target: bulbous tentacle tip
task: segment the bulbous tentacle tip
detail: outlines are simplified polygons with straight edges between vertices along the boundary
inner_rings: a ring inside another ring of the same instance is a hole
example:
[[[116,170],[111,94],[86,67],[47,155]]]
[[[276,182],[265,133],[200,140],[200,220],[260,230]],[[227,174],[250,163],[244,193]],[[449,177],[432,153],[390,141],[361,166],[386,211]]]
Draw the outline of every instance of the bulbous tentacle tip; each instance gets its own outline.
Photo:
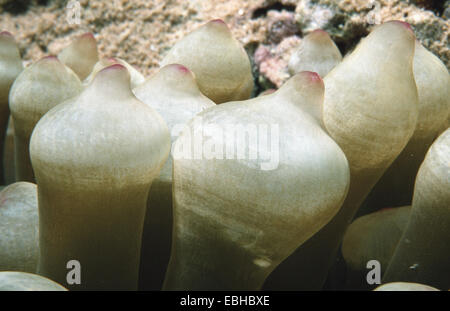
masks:
[[[120,64],[117,63],[106,67],[99,71],[99,73],[105,72],[114,71],[122,70],[127,72],[127,71],[126,67]]]
[[[309,71],[301,71],[289,79],[280,89],[288,89],[292,87],[298,91],[303,92],[307,92],[311,94],[323,94],[324,90],[324,83],[322,79],[318,73]],[[291,86],[285,86],[289,84]]]
[[[416,39],[416,37],[413,29],[409,23],[397,20],[392,20],[394,21],[389,21],[381,25],[382,26],[387,24],[388,25],[394,25],[398,27],[399,29],[403,29],[408,35],[410,37]]]
[[[13,37],[13,36],[10,32],[6,31],[2,31],[1,33],[0,31],[0,36],[2,36]]]
[[[95,40],[95,38],[93,34],[94,33],[88,32],[87,32],[83,34],[79,37],[82,38],[91,39]]]
[[[329,33],[322,29],[317,29],[309,33],[307,37],[308,37],[313,40],[319,41],[320,42],[324,42],[331,41],[331,37],[330,37]]]
[[[210,21],[205,25],[217,26],[215,27],[217,27],[225,29],[228,31],[229,31],[229,28],[227,24],[221,19],[214,19]]]
[[[54,55],[47,55],[49,56],[42,57],[39,61],[39,62],[42,61],[59,61],[58,57]]]
[[[188,81],[195,80],[195,74],[188,68],[183,65],[174,63],[162,67],[159,72],[161,76],[169,77],[178,81]]]
[[[274,89],[268,89],[264,91],[259,94],[259,96],[263,96],[272,94],[276,92],[278,90]]]
[[[406,22],[397,20],[394,20],[387,23],[396,23],[404,27],[410,31],[413,32],[413,30],[410,24]]]
[[[97,43],[97,42],[94,36],[91,32],[89,32],[76,36],[72,42],[68,47],[81,46],[87,46],[96,47]]]
[[[284,84],[279,90],[284,89],[289,91],[287,92],[291,92],[291,90],[295,90],[294,92],[305,95],[309,97],[313,96],[319,99],[323,97],[325,87],[322,79],[319,74],[315,72],[307,71],[301,71],[295,75]]]
[[[6,31],[2,31],[4,32],[0,32],[0,40],[2,40],[2,42],[15,43],[15,39],[13,35],[10,32]]]
[[[401,37],[413,42],[416,38],[415,34],[412,28],[408,23],[401,21],[395,20],[391,20],[393,21],[388,21],[382,24],[377,26],[369,35],[378,38],[378,40],[385,42],[387,37],[394,38],[399,38]]]
[[[326,30],[320,29],[316,29],[314,30],[309,34],[312,34],[324,36],[329,36],[328,32],[324,31]]]
[[[116,63],[106,67],[100,70],[95,76],[91,84],[95,88],[99,85],[105,85],[105,82],[109,87],[108,96],[118,97],[116,96],[128,95],[128,91],[132,92],[131,91],[130,80],[130,75],[128,69],[124,65]]]
[[[332,45],[334,44],[332,39],[328,32],[324,30],[320,29],[316,29],[310,33],[305,37],[306,41],[312,42],[319,45],[326,46]]]
[[[210,21],[210,23],[221,24],[226,25],[226,23],[221,19],[214,19]]]
[[[172,67],[179,72],[183,74],[191,73],[191,72],[188,68],[183,65],[179,64],[170,64],[172,65],[168,65]]]
[[[319,84],[323,85],[323,81],[319,74],[315,72],[309,71],[302,71],[304,72],[300,72],[298,75],[304,76],[309,82],[315,84]]]

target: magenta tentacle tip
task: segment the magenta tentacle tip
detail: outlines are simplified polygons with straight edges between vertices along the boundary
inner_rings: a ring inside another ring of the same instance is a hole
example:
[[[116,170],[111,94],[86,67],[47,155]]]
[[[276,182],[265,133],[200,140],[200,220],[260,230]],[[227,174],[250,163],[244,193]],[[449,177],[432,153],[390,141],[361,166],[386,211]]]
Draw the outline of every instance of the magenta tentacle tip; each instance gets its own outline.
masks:
[[[83,38],[90,38],[95,39],[94,35],[90,32],[87,32],[83,34],[80,36]]]
[[[215,20],[211,20],[211,23],[223,24],[226,25],[226,23],[221,19],[213,19]]]
[[[60,60],[56,57],[58,56],[52,55],[47,55],[49,56],[42,57],[41,60]]]
[[[391,22],[396,23],[400,25],[401,25],[407,29],[413,32],[413,30],[410,24],[406,22],[397,20],[395,20]]]
[[[326,30],[320,29],[314,29],[316,30],[312,31],[312,33],[319,34],[327,34],[328,36],[328,32],[324,31]]]
[[[310,71],[305,71],[305,74],[307,74],[311,82],[318,83],[323,83],[323,81],[318,73]]]
[[[188,68],[183,65],[179,64],[174,64],[174,66],[179,72],[184,73],[188,73],[191,71]]]
[[[100,72],[112,70],[126,70],[125,66],[124,66],[120,64],[114,64],[112,65],[111,65],[102,69]]]
[[[221,19],[214,19],[212,20],[207,24],[209,24],[216,25],[227,28],[228,29],[229,29],[227,24]]]

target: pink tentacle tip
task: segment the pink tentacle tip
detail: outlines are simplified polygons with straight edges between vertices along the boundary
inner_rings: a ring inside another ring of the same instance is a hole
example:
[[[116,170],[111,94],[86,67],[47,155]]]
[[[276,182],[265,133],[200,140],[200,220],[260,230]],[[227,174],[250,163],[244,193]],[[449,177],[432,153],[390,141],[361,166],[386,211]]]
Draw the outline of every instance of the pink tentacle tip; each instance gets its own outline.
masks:
[[[307,71],[305,71],[305,73],[309,78],[311,82],[316,83],[323,83],[323,81],[319,74],[315,72]]]
[[[190,70],[186,67],[180,64],[176,64],[174,65],[177,70],[182,73],[185,74],[190,72]]]
[[[0,35],[4,36],[8,36],[12,37],[13,36],[10,32],[6,31],[2,31],[1,33],[0,31]]]
[[[116,63],[116,64],[111,65],[101,70],[101,72],[105,71],[116,70],[126,70],[126,69],[123,65],[119,64]]]
[[[263,92],[265,95],[269,95],[272,94],[278,90],[275,89],[268,89]]]
[[[315,41],[323,44],[324,43],[328,43],[328,42],[330,39],[330,35],[325,30],[321,29],[316,29],[309,34],[308,37]]]
[[[328,32],[324,31],[326,30],[320,29],[316,29],[310,33],[319,34],[326,35],[324,34],[328,35]]]
[[[80,36],[83,38],[88,38],[95,39],[94,35],[90,32],[87,32],[83,34]]]
[[[215,20],[211,20],[211,23],[223,24],[226,25],[226,23],[221,19],[213,19]]]
[[[393,20],[395,21],[391,21],[393,22],[403,26],[404,27],[413,32],[413,30],[410,24],[406,22],[397,20]]]
[[[215,19],[213,20],[212,20],[208,23],[211,24],[216,25],[225,29],[229,29],[228,25],[221,19]]]
[[[60,60],[56,57],[58,56],[52,55],[47,55],[49,56],[42,57],[41,60],[54,60],[58,61]]]

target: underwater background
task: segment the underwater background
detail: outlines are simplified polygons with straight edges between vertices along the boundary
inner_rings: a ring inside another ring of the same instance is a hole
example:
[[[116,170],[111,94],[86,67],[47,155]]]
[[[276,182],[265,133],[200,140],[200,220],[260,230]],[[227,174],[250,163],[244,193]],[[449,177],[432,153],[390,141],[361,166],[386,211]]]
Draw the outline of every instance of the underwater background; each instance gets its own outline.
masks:
[[[344,55],[351,49],[378,24],[391,20],[401,20],[411,24],[418,39],[450,68],[449,28],[450,0],[345,0],[341,1],[331,0],[283,0],[279,1],[259,0],[167,0],[137,0],[133,1],[119,0],[106,1],[14,0],[1,0],[0,5],[0,29],[11,32],[18,43],[24,61],[28,64],[50,54],[56,55],[77,36],[88,31],[94,33],[98,43],[100,57],[118,57],[135,66],[146,76],[155,72],[168,50],[185,35],[211,19],[219,18],[224,20],[232,31],[234,37],[242,43],[254,64],[253,72],[256,84],[254,92],[258,93],[268,88],[281,86],[289,77],[287,65],[290,56],[305,35],[318,27],[326,30]]]
[[[341,1],[323,0],[274,1],[264,0],[245,1],[241,0],[152,0],[127,1],[123,0],[101,1],[69,0],[65,1],[53,0],[0,0],[0,31],[8,31],[15,37],[25,68],[46,56],[58,54],[79,36],[88,32],[93,34],[98,45],[99,58],[117,57],[124,60],[133,66],[147,78],[158,72],[161,62],[175,44],[191,32],[214,19],[221,19],[226,23],[234,38],[238,40],[249,56],[254,82],[252,98],[266,90],[278,89],[292,76],[289,72],[288,63],[297,48],[313,30],[322,29],[328,33],[343,55],[347,54],[378,25],[393,20],[400,20],[410,24],[418,40],[450,69],[449,28],[450,0],[431,1],[421,0],[345,0]],[[323,289],[345,289],[345,263],[340,253]],[[360,217],[371,213],[380,196],[372,191],[356,216]],[[6,186],[14,181],[12,166],[6,170]],[[277,279],[271,279],[263,289],[277,289]],[[13,146],[12,130],[10,128],[7,136],[9,146]],[[12,152],[4,158],[4,163],[13,163]],[[406,224],[408,214],[401,214],[399,219]],[[382,203],[376,208],[392,206]],[[411,204],[410,197],[404,205]],[[250,82],[253,77],[248,73]]]

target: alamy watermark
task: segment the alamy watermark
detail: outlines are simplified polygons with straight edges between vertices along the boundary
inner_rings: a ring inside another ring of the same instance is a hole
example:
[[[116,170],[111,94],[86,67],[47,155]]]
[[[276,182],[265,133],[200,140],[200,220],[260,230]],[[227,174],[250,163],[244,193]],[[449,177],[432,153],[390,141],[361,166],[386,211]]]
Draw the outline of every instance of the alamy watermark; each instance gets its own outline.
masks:
[[[73,0],[71,0],[67,3],[66,8],[66,21],[71,25],[75,25],[73,24],[80,25],[81,23],[81,5],[79,1]]]
[[[77,260],[71,260],[67,262],[66,267],[68,269],[70,269],[66,276],[66,281],[68,285],[77,285],[81,284],[81,265],[79,261]]]
[[[180,159],[199,160],[203,159],[210,160],[214,159],[219,160],[226,160],[230,159],[241,160],[251,160],[255,168],[267,171],[277,169],[279,164],[280,156],[280,148],[279,125],[266,123],[228,124],[205,123],[201,117],[195,117],[189,127],[182,124],[173,126],[172,131],[172,137],[177,136],[182,132],[184,136],[172,145],[172,155],[174,159]]]
[[[381,284],[381,263],[377,260],[371,260],[367,262],[366,268],[371,270],[367,273],[366,280],[369,285],[380,284]]]
[[[366,16],[366,22],[371,25],[377,25],[381,23],[381,15],[380,13],[381,9],[381,5],[379,1],[377,0],[369,0],[367,6],[370,10]]]

